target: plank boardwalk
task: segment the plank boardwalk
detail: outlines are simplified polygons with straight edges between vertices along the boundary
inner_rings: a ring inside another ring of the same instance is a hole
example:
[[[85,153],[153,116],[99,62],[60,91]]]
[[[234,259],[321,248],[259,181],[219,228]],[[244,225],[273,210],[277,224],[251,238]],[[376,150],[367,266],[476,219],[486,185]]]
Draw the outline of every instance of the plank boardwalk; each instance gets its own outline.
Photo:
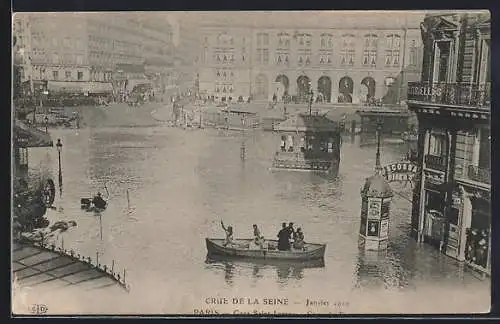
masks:
[[[50,289],[75,288],[81,288],[85,290],[89,290],[102,289],[113,286],[122,286],[117,279],[92,265],[65,254],[43,249],[39,247],[14,242],[12,256],[12,271],[20,287],[41,287]],[[125,286],[122,291],[126,291]]]

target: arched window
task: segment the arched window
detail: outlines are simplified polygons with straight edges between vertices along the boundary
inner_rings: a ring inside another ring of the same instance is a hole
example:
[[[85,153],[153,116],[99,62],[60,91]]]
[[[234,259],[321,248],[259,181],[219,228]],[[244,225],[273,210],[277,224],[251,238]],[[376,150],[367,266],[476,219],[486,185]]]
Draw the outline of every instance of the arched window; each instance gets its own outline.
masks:
[[[386,53],[385,64],[388,66],[398,66],[400,61],[400,52],[401,38],[399,35],[395,34],[391,34],[386,36]]]
[[[365,66],[374,66],[376,65],[377,57],[377,53],[378,39],[377,35],[373,34],[367,34],[364,38],[363,64]]]

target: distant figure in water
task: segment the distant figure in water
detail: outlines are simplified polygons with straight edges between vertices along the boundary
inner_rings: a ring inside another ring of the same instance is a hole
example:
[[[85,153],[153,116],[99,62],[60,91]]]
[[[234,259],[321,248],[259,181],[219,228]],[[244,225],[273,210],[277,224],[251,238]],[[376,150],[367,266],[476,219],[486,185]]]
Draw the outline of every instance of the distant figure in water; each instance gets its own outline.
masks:
[[[278,250],[283,251],[291,250],[290,249],[290,240],[289,242],[290,237],[290,233],[285,222],[282,223],[282,228],[279,232],[277,236],[278,238]]]
[[[106,202],[102,197],[100,192],[98,192],[96,196],[93,198],[92,202],[95,207],[100,209],[104,209],[105,208],[107,203]]]
[[[300,227],[298,227],[296,232],[294,236],[295,237],[294,240],[293,246],[295,249],[299,249],[301,250],[303,249],[305,244],[304,239],[304,235]]]
[[[222,227],[226,234],[226,238],[224,243],[223,245],[225,246],[234,244],[233,243],[233,230],[232,226],[229,226],[226,228],[222,220],[221,219],[221,223]]]

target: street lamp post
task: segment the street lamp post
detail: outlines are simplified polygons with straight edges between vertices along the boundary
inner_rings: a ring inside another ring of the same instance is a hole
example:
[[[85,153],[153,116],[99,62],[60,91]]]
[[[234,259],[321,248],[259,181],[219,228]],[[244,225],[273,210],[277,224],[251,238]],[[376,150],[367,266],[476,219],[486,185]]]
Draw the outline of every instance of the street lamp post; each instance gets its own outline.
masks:
[[[49,122],[47,115],[44,119],[45,123],[45,130],[47,134],[48,132],[48,120]]]
[[[377,142],[376,161],[375,169],[378,173],[379,172],[382,170],[380,159],[380,154],[381,136],[381,132],[383,124],[383,122],[381,119],[377,119],[376,124],[376,132]]]
[[[58,178],[59,186],[60,196],[62,196],[62,175],[61,158],[62,144],[60,139],[57,139],[57,143],[56,145],[58,152]]]

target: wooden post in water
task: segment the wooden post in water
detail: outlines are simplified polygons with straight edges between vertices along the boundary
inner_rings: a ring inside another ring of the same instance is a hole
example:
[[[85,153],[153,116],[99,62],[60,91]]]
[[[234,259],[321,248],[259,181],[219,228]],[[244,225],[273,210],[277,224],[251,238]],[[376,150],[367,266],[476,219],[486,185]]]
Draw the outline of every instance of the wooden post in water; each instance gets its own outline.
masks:
[[[125,283],[126,274],[126,270],[124,268],[123,273],[123,283]]]
[[[99,265],[99,253],[100,252],[96,251],[96,267],[100,266]]]
[[[127,207],[130,212],[130,199],[129,194],[129,190],[128,187],[126,192],[127,196]]]

